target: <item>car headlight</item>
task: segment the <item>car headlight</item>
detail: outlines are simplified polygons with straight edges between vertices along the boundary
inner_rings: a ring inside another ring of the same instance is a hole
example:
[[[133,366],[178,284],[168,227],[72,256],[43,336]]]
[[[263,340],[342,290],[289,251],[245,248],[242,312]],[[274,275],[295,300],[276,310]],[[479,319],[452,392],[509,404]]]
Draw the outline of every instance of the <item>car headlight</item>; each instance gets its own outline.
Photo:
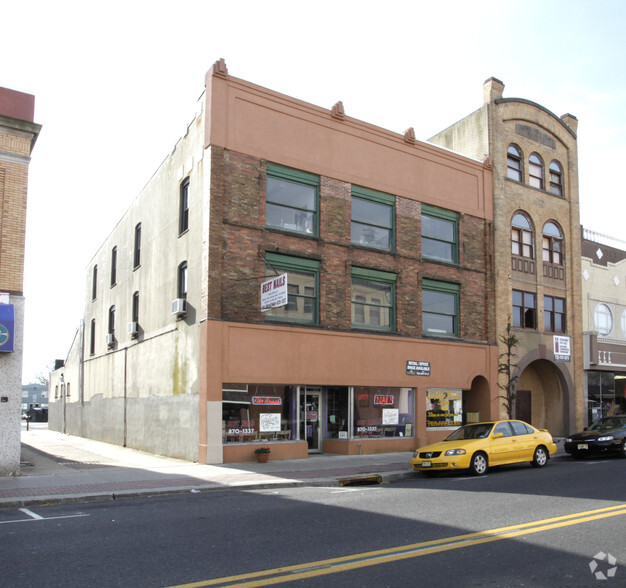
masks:
[[[604,441],[610,441],[614,439],[613,435],[610,435],[606,436],[600,437],[596,440],[599,442]]]
[[[447,456],[458,455],[462,455],[466,454],[466,450],[464,449],[450,449],[452,450],[447,450],[444,455]]]
[[[572,442],[572,438],[567,438],[566,437],[565,442],[570,443]]]
[[[416,450],[413,452],[413,456],[411,457],[415,458],[418,457],[418,450]]]

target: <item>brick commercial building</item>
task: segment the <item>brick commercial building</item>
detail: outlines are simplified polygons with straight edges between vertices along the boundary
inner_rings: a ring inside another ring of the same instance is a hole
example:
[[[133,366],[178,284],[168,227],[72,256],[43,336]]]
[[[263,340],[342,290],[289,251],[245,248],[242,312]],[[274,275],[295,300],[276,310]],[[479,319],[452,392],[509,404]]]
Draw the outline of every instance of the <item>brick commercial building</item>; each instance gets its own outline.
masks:
[[[503,97],[504,84],[491,77],[484,84],[484,105],[476,111],[429,140],[474,158],[490,161],[493,165],[495,312],[495,324],[500,356],[507,351],[507,324],[518,342],[513,349],[510,395],[501,389],[516,417],[541,427],[545,426],[555,435],[565,435],[583,424],[583,391],[584,387],[581,316],[582,311],[580,266],[581,252],[578,182],[577,141],[577,119],[569,114],[558,117],[542,106],[525,99]],[[506,387],[510,380],[502,375],[499,384]]]
[[[15,475],[19,473],[21,443],[20,438],[21,391],[24,309],[23,283],[28,174],[31,153],[41,127],[33,122],[34,112],[34,96],[0,87],[0,475]]]
[[[492,164],[416,140],[412,128],[401,135],[349,117],[340,101],[327,110],[230,76],[221,59],[207,72],[205,90],[186,132],[93,258],[87,273],[84,317],[63,367],[50,374],[50,426],[62,431],[153,452],[208,463],[255,460],[255,448],[270,446],[272,459],[303,458],[314,452],[352,454],[410,450],[422,443],[437,440],[464,421],[499,416],[497,350],[494,311]]]

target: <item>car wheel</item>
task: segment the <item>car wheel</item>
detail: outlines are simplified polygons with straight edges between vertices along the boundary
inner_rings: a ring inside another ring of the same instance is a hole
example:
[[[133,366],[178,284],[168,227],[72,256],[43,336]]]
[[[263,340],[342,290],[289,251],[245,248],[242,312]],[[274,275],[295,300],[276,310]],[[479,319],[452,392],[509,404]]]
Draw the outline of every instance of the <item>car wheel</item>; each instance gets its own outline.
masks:
[[[474,475],[480,476],[486,473],[488,468],[488,463],[486,455],[482,452],[478,452],[472,456],[470,467],[470,472]]]
[[[543,467],[547,464],[549,458],[546,450],[544,446],[540,446],[535,449],[533,459],[531,465],[538,468]]]

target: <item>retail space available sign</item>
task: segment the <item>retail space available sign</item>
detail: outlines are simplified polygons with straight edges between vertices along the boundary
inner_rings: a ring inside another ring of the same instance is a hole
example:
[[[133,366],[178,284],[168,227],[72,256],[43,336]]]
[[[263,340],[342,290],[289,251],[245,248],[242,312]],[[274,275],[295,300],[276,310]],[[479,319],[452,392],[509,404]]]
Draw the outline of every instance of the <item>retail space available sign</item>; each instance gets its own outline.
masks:
[[[417,361],[407,360],[406,367],[406,374],[416,376],[430,376],[430,362],[421,361]]]
[[[554,357],[555,361],[568,362],[570,361],[570,338],[562,336],[553,336],[553,345]]]
[[[287,274],[285,273],[267,280],[261,284],[261,311],[265,312],[273,308],[284,306],[288,303],[287,280]]]

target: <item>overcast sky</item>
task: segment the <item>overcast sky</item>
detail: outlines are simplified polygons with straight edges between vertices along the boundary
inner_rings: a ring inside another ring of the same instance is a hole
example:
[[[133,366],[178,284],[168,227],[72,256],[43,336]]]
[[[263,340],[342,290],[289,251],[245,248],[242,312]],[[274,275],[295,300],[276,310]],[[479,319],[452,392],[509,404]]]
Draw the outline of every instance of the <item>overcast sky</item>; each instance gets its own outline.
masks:
[[[30,165],[25,281],[26,314],[23,382],[29,383],[57,358],[65,359],[83,312],[88,262],[190,123],[198,98],[204,89],[204,73],[218,58],[224,58],[232,75],[329,109],[340,99],[348,115],[399,133],[412,126],[420,139],[426,139],[481,106],[483,81],[493,75],[505,83],[504,97],[522,97],[539,103],[559,116],[569,112],[578,118],[581,223],[587,228],[623,239],[625,187],[617,173],[626,163],[626,3],[621,0],[473,0],[300,1],[195,0],[91,2],[4,0],[2,8],[0,85],[36,95],[35,121],[43,125]]]

